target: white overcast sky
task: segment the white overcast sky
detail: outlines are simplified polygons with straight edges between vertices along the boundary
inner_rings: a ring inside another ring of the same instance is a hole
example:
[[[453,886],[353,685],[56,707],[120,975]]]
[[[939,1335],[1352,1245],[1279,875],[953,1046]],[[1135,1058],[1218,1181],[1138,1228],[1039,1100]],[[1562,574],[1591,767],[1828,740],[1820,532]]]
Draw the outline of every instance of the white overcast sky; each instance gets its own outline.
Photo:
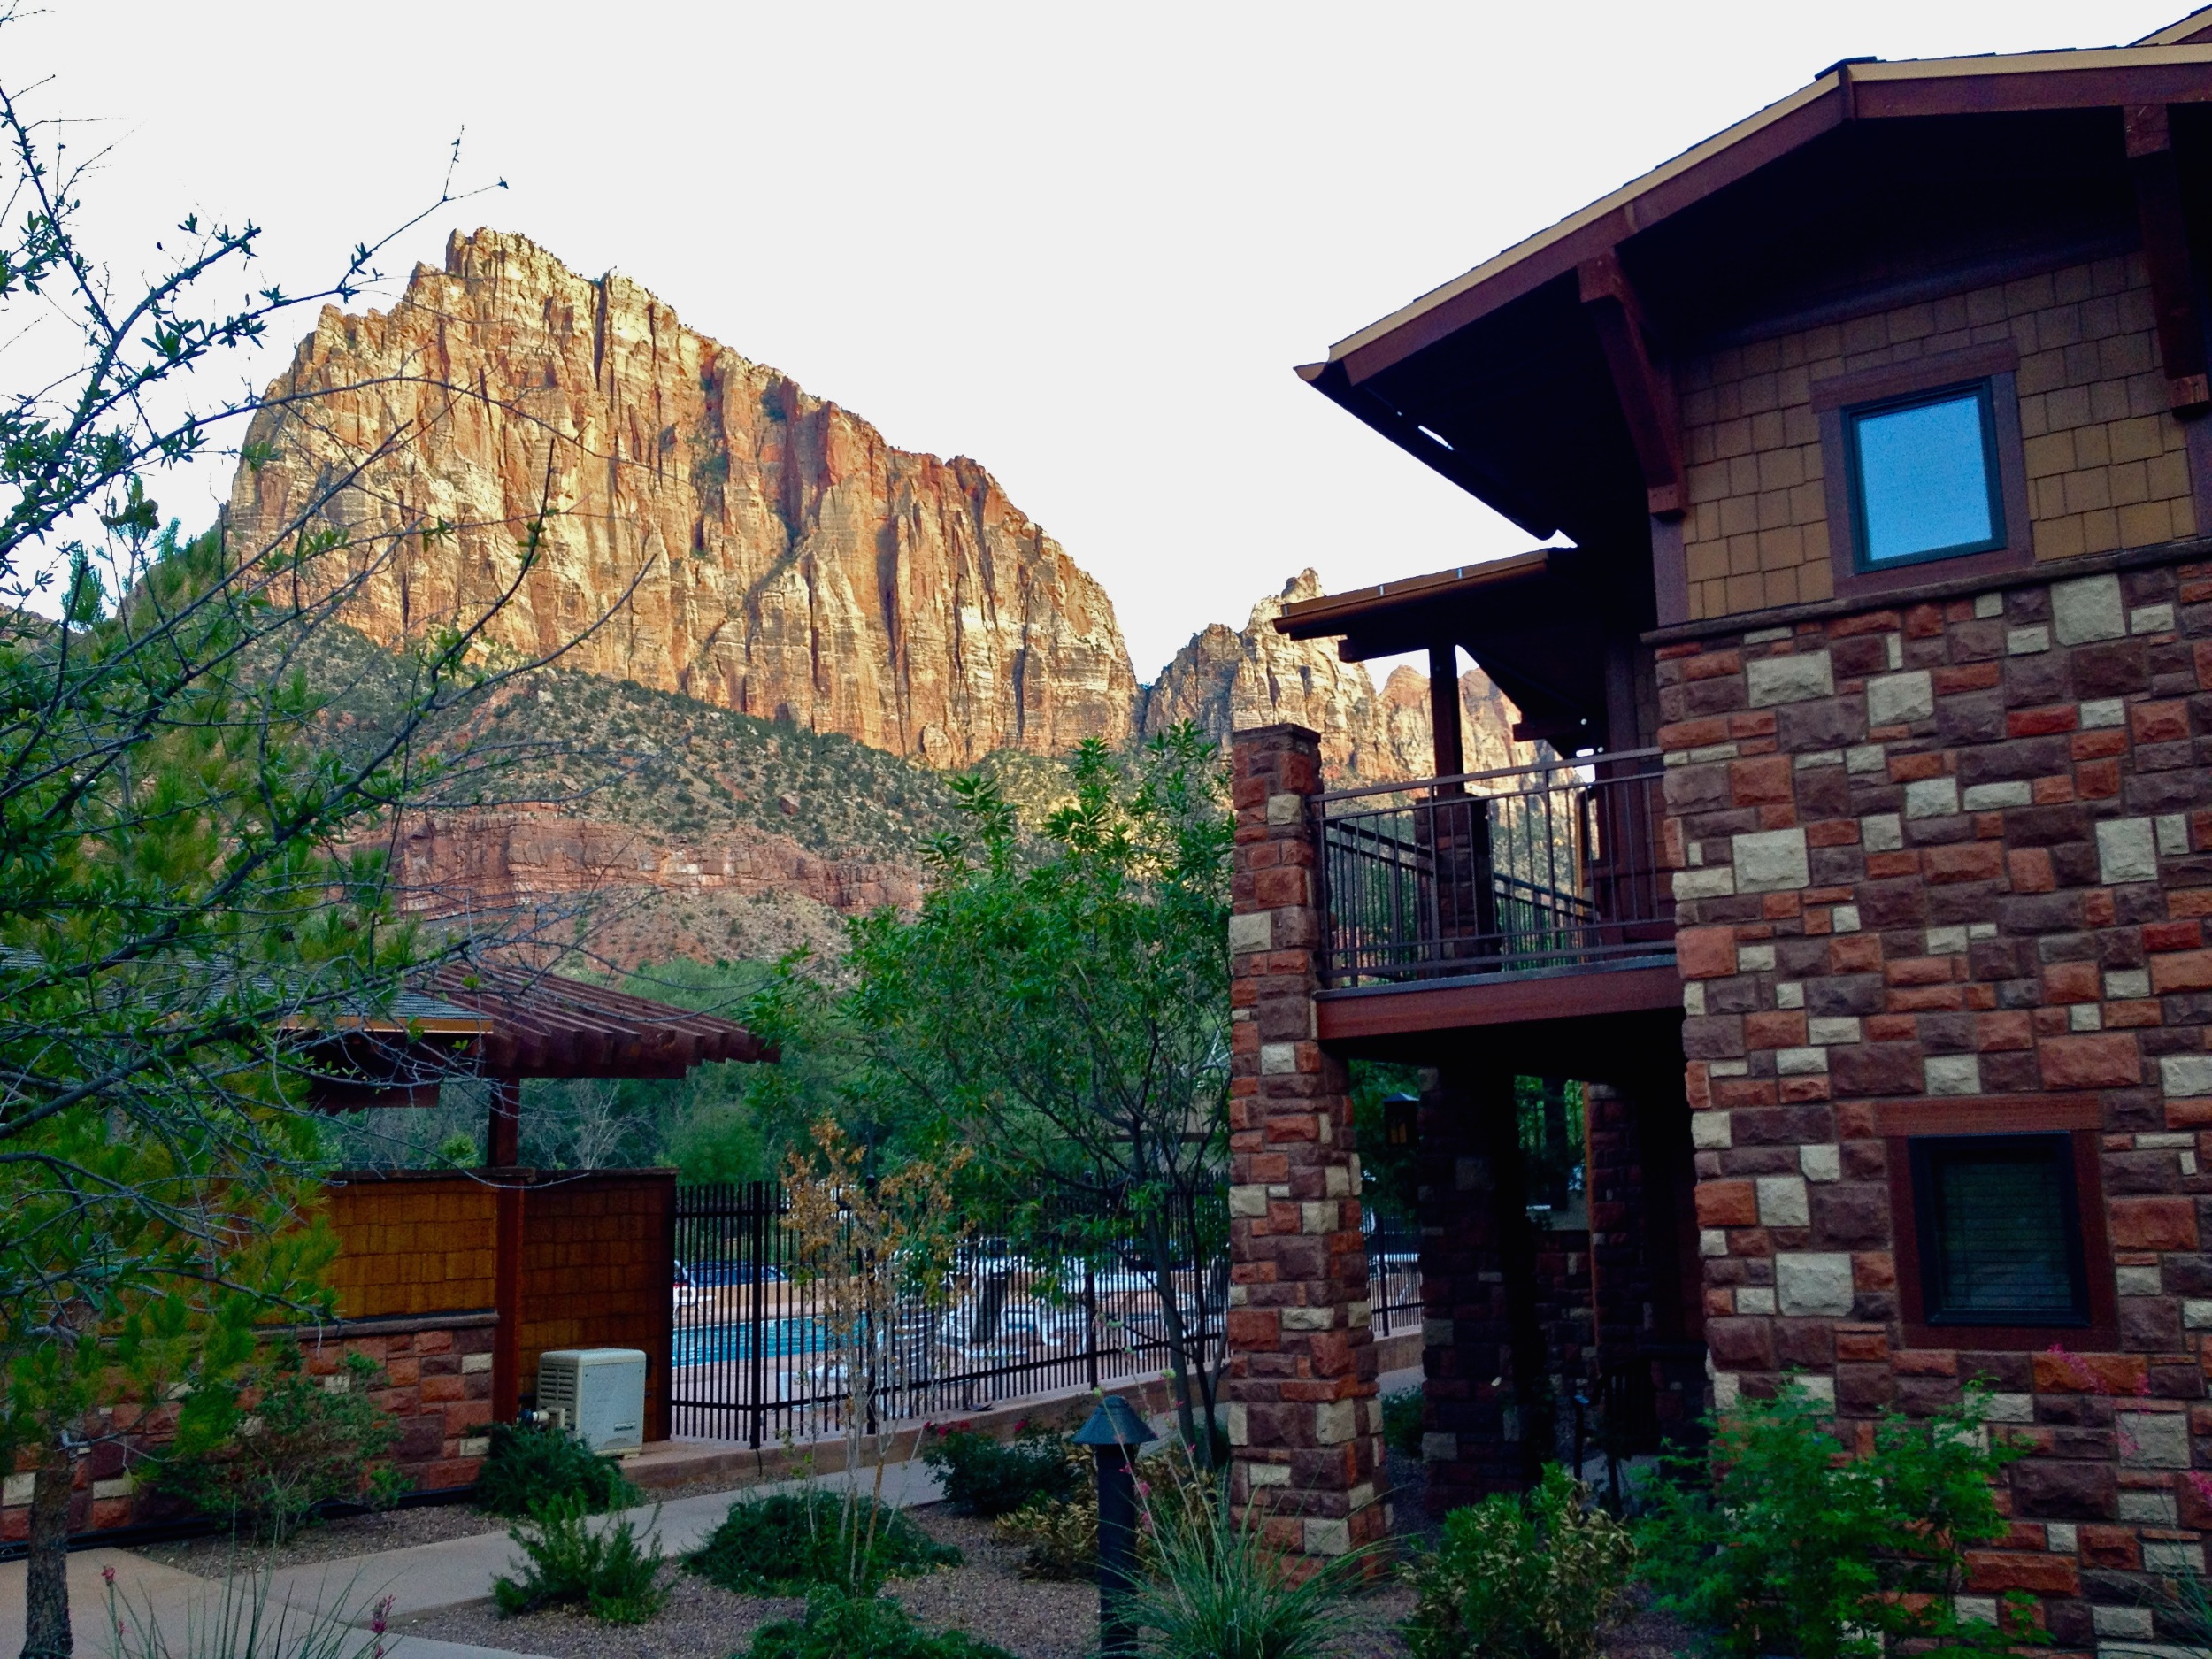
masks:
[[[1848,6],[1727,0],[1582,4],[560,4],[558,0],[388,0],[372,7],[305,0],[54,0],[0,34],[0,73],[46,112],[111,119],[78,136],[114,147],[86,203],[97,250],[122,273],[185,211],[267,226],[269,265],[296,288],[435,196],[450,140],[465,127],[463,180],[510,182],[411,234],[390,268],[440,259],[447,230],[487,223],[530,234],[588,276],[618,267],[664,297],[689,325],[863,415],[901,448],[972,456],[1110,592],[1142,678],[1208,620],[1241,624],[1254,599],[1308,565],[1340,588],[1517,550],[1522,534],[1302,386],[1291,365],[1850,56],[1924,57],[2125,42],[2179,16],[2187,0],[1859,0]],[[159,492],[189,527],[206,521],[223,480],[204,475]]]

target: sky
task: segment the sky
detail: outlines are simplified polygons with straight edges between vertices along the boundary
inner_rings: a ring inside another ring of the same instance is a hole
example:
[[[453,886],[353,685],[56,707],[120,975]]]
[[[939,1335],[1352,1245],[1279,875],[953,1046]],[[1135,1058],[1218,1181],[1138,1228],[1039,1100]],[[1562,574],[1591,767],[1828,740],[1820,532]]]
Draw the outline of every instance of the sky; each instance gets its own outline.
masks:
[[[1242,625],[1254,601],[1307,566],[1335,590],[1519,551],[1524,534],[1309,390],[1291,372],[1341,338],[1852,56],[1927,57],[2124,42],[2179,16],[2187,0],[1863,0],[1848,7],[1724,0],[1558,4],[1121,0],[1119,4],[562,4],[557,0],[385,0],[374,8],[296,0],[52,0],[0,31],[0,76],[42,113],[72,119],[73,154],[107,148],[83,199],[86,238],[121,278],[150,265],[150,243],[185,212],[265,226],[268,275],[296,291],[437,199],[453,140],[464,137],[458,185],[507,184],[434,214],[396,244],[388,272],[440,261],[448,231],[485,224],[526,234],[588,276],[618,268],[668,301],[688,325],[870,419],[899,448],[974,457],[1111,595],[1139,675],[1147,679],[1204,623]],[[189,528],[210,520],[228,470],[207,465],[157,492]],[[295,334],[228,372],[265,382],[288,356]]]

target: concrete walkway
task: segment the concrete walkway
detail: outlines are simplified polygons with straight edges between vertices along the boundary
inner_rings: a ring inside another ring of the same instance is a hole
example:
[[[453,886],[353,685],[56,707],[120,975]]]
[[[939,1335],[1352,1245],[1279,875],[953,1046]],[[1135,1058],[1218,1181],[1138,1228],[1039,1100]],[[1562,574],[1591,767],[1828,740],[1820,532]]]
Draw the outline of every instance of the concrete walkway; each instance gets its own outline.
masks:
[[[394,1620],[487,1600],[495,1577],[517,1573],[520,1554],[503,1526],[475,1535],[346,1559],[280,1569],[271,1575],[270,1601],[297,1613],[335,1612],[365,1631],[375,1601],[388,1594]],[[113,1569],[126,1618],[135,1632],[150,1615],[172,1649],[182,1653],[189,1627],[220,1607],[222,1583],[146,1561],[127,1550],[103,1549],[73,1553],[68,1562],[72,1616],[78,1652],[88,1657],[113,1651],[104,1569]],[[643,1536],[657,1532],[665,1553],[675,1557],[695,1548],[726,1515],[736,1494],[726,1492],[684,1497],[597,1519],[602,1528],[629,1518]],[[943,1493],[934,1472],[918,1462],[885,1466],[881,1496],[893,1508],[906,1508],[940,1501]],[[16,1654],[23,1641],[24,1563],[0,1563],[0,1659]],[[385,1638],[385,1659],[511,1659],[504,1651],[398,1635]],[[745,1496],[811,1486],[842,1491],[842,1473],[746,1488]],[[872,1491],[873,1471],[863,1471],[862,1490]]]

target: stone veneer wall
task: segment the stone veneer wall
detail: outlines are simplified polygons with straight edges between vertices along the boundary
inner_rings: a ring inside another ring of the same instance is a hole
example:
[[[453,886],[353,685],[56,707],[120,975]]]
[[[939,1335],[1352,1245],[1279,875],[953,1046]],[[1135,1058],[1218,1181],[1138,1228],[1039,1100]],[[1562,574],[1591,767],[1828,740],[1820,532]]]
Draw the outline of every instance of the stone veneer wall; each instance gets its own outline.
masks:
[[[1227,1391],[1233,1502],[1263,1509],[1268,1535],[1281,1547],[1313,1555],[1338,1555],[1387,1534],[1392,1514],[1382,1488],[1381,1417],[1361,1213],[1360,1179],[1345,1068],[1316,1041],[1313,1003],[1321,930],[1306,797],[1321,788],[1318,735],[1302,726],[1279,725],[1238,732],[1233,740],[1235,836],[1232,920],[1231,1250]]]
[[[2212,1123],[2212,565],[2160,565],[1669,646],[1659,662],[1670,810],[1688,866],[1677,879],[1708,1339],[1720,1403],[1801,1367],[1861,1432],[1884,1407],[1925,1410],[1982,1374],[1995,1384],[1994,1412],[2036,1447],[2008,1475],[2009,1535],[1973,1559],[1973,1592],[2039,1591],[2054,1635],[2069,1648],[2155,1633],[2129,1574],[2203,1570],[2212,1470],[2212,1259],[2205,1250]],[[2008,1346],[2001,1333],[1908,1340],[1889,1179],[1904,1133],[2036,1111],[2039,1105],[2091,1129],[2103,1195],[2088,1229],[2107,1235],[2113,1333],[2102,1341]]]
[[[2045,560],[2154,544],[2197,533],[2183,426],[2170,413],[2155,346],[2151,296],[2140,255],[2118,256],[1692,357],[1678,367],[1690,509],[1683,525],[1691,618],[1712,618],[1830,597],[1832,588],[1818,425],[1809,400],[1814,381],[1970,347],[2010,342],[2019,350],[2016,390],[2035,556]]]

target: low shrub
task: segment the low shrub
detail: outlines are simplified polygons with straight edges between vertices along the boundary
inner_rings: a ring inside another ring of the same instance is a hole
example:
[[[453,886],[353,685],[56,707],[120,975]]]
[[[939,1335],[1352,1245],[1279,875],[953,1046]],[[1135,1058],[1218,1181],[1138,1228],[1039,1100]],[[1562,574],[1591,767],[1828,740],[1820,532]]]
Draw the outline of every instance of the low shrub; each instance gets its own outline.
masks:
[[[581,1498],[587,1513],[599,1513],[635,1504],[641,1496],[624,1475],[617,1460],[592,1451],[580,1438],[565,1429],[550,1426],[498,1425],[491,1428],[487,1457],[478,1475],[474,1502],[488,1513],[511,1517],[526,1517],[541,1506],[573,1498]]]
[[[626,1519],[594,1530],[583,1498],[572,1494],[542,1503],[509,1534],[528,1558],[521,1578],[495,1578],[494,1598],[503,1614],[513,1616],[551,1606],[580,1606],[594,1617],[613,1624],[634,1624],[656,1614],[666,1595],[658,1580],[665,1560],[657,1534],[640,1544],[633,1521]]]
[[[1586,1490],[1559,1465],[1546,1465],[1537,1489],[1525,1496],[1496,1494],[1447,1515],[1440,1547],[1406,1570],[1417,1601],[1403,1633],[1417,1659],[1598,1659],[1605,1630],[1621,1616],[1636,1549],[1626,1530],[1606,1512],[1589,1508]]]
[[[1007,1651],[956,1632],[932,1635],[922,1631],[898,1603],[882,1596],[852,1594],[833,1589],[818,1589],[809,1596],[804,1618],[774,1623],[757,1631],[745,1659],[1014,1659]]]
[[[936,1543],[902,1513],[866,1497],[853,1500],[828,1491],[812,1490],[738,1499],[715,1530],[687,1560],[687,1571],[738,1594],[794,1594],[825,1585],[864,1590],[887,1578],[916,1576],[961,1561],[959,1550]]]
[[[1872,1450],[1853,1457],[1832,1432],[1832,1408],[1793,1381],[1770,1400],[1748,1400],[1717,1418],[1705,1457],[1672,1459],[1670,1471],[1647,1486],[1650,1512],[1637,1526],[1644,1576],[1659,1593],[1661,1606],[1705,1632],[1708,1648],[1727,1659],[1779,1654],[1810,1659],[1868,1659],[1909,1646],[1949,1655],[2010,1653],[2034,1636],[2024,1624],[2029,1598],[2017,1592],[2005,1600],[2014,1631],[1957,1612],[1968,1548],[2004,1536],[2007,1525],[1994,1502],[1994,1476],[2026,1448],[1993,1437],[1986,1425],[1987,1386],[1970,1384],[1959,1402],[1921,1420],[1891,1413],[1872,1425]]]
[[[949,1502],[956,1512],[989,1517],[1010,1514],[1033,1502],[1067,1499],[1079,1491],[1088,1478],[1088,1459],[1071,1448],[1065,1436],[1041,1430],[1021,1429],[1008,1443],[962,1425],[949,1430],[926,1430],[921,1460],[941,1476]]]
[[[1423,1390],[1417,1386],[1384,1394],[1382,1402],[1384,1439],[1389,1448],[1407,1456],[1419,1456],[1422,1449],[1423,1423]]]
[[[1067,1499],[1035,1501],[993,1523],[993,1531],[999,1540],[1025,1551],[1019,1571],[1025,1578],[1054,1580],[1077,1580],[1094,1577],[1097,1565],[1098,1514],[1094,1490]]]
[[[200,1389],[188,1398],[180,1417],[177,1435],[156,1484],[238,1530],[279,1543],[312,1519],[318,1506],[334,1501],[386,1507],[408,1489],[406,1479],[383,1461],[399,1434],[398,1424],[372,1398],[381,1369],[358,1352],[348,1352],[330,1383],[308,1373],[301,1348],[288,1341],[274,1348],[265,1361],[246,1370],[236,1387]]]

